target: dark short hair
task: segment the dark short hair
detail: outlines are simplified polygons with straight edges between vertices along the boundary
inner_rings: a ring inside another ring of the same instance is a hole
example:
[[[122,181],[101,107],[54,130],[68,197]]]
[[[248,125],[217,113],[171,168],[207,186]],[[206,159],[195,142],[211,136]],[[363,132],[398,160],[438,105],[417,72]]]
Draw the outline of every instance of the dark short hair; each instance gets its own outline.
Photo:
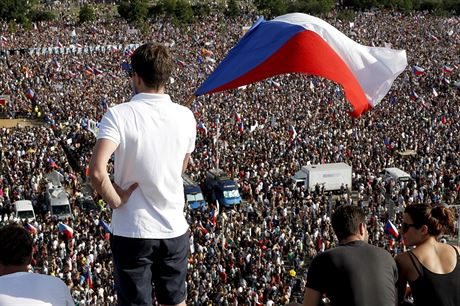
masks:
[[[147,87],[157,90],[166,85],[172,72],[173,64],[172,56],[166,47],[160,44],[152,43],[146,43],[136,49],[131,58],[132,69],[138,76],[142,78]]]
[[[10,224],[0,228],[0,264],[6,266],[21,265],[25,265],[29,264],[31,260],[33,240],[29,233],[21,226],[17,224]]]
[[[354,234],[358,234],[360,222],[365,224],[365,214],[363,209],[357,206],[346,205],[342,205],[335,210],[331,217],[332,226],[337,237],[339,241],[344,239]]]
[[[454,224],[455,217],[453,211],[449,208],[441,205],[434,207],[430,205],[424,204],[414,204],[406,207],[404,211],[406,213],[411,217],[413,223],[419,228],[424,225],[428,226],[428,231],[429,235],[438,237],[442,233],[448,233],[453,232]]]

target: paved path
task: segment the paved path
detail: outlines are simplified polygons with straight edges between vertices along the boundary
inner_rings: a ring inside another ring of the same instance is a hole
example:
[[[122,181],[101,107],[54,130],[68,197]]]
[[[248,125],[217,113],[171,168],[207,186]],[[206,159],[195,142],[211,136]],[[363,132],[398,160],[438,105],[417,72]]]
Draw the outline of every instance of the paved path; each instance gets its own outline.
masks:
[[[7,128],[19,126],[19,127],[28,126],[35,126],[42,125],[45,123],[44,122],[31,119],[0,119],[0,128],[5,127]]]

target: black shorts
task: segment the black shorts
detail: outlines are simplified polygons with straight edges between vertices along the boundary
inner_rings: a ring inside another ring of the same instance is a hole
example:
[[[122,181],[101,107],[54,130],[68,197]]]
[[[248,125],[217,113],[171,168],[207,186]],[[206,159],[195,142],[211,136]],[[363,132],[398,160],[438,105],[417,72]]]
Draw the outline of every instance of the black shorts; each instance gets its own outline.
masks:
[[[118,300],[118,305],[123,306],[148,306],[152,306],[152,284],[154,284],[156,301],[161,304],[174,305],[185,301],[186,297],[186,285],[187,266],[189,250],[189,233],[188,231],[183,235],[175,238],[165,239],[148,239],[130,238],[118,236],[113,236],[111,240],[115,272],[115,281]]]

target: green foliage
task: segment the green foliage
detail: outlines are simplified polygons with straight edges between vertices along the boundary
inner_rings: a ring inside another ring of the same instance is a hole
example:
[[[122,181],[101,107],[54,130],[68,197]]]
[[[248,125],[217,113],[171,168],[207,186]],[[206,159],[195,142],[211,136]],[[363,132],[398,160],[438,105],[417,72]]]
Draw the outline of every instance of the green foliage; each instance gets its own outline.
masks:
[[[133,1],[126,0],[122,0],[118,8],[118,12],[122,18],[126,20],[131,23],[133,22],[137,22],[145,20],[149,11],[148,7],[146,2],[142,0],[131,0]]]
[[[179,22],[180,23],[191,23],[194,19],[193,11],[191,6],[189,2],[185,0],[177,0],[176,3],[175,12],[174,10],[175,21]]]
[[[35,9],[31,10],[30,10],[28,15],[28,19],[33,22],[46,21],[51,21],[56,19],[57,18],[57,14],[55,12],[51,11]]]
[[[226,15],[233,18],[238,16],[240,13],[240,9],[237,1],[235,0],[229,0],[228,4],[228,8],[226,11]]]
[[[356,9],[366,10],[377,6],[378,5],[378,1],[376,0],[344,0],[343,2],[343,6],[346,7],[348,7]]]
[[[335,4],[335,0],[298,0],[291,3],[288,9],[289,12],[299,12],[306,13],[314,15],[319,15],[330,12],[334,8]]]
[[[352,10],[344,9],[346,10],[340,10],[337,15],[337,18],[343,21],[353,22],[355,20],[356,16],[356,12]]]
[[[286,2],[287,1],[280,0],[255,0],[254,3],[259,11],[267,17],[272,17],[282,15],[288,12],[288,6]]]
[[[208,3],[198,3],[193,5],[192,4],[193,15],[196,17],[202,17],[210,15],[211,11],[211,9]]]
[[[151,17],[163,14],[172,18],[177,23],[190,23],[194,20],[194,16],[205,16],[203,15],[196,15],[197,13],[204,14],[210,14],[210,7],[206,4],[198,4],[192,7],[187,0],[161,0],[156,6],[152,7],[149,13]]]
[[[87,4],[85,4],[80,8],[79,15],[79,19],[80,23],[82,23],[95,20],[96,18],[95,12],[93,8]]]
[[[30,8],[30,3],[26,0],[0,0],[0,19],[7,21],[15,21],[21,23],[25,22],[28,18],[26,16]]]

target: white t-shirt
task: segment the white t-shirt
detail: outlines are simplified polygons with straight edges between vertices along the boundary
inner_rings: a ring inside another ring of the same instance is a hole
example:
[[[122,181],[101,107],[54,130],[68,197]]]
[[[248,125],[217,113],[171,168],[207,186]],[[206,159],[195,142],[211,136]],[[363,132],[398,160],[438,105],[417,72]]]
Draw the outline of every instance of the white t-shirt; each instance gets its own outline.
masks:
[[[9,274],[0,277],[0,306],[73,306],[74,304],[68,288],[63,281],[56,277],[41,274],[24,272],[17,272]]]
[[[137,182],[139,186],[131,195],[128,201],[122,207],[113,210],[112,219],[112,234],[124,237],[158,239],[173,238],[184,234],[188,230],[188,225],[183,213],[184,205],[183,181],[181,176],[184,156],[194,150],[196,135],[196,121],[193,114],[188,108],[172,102],[169,95],[140,93],[134,96],[130,102],[120,104],[109,109],[102,119],[99,129],[98,139],[109,139],[119,146],[115,151],[114,174],[114,182],[124,189]]]

